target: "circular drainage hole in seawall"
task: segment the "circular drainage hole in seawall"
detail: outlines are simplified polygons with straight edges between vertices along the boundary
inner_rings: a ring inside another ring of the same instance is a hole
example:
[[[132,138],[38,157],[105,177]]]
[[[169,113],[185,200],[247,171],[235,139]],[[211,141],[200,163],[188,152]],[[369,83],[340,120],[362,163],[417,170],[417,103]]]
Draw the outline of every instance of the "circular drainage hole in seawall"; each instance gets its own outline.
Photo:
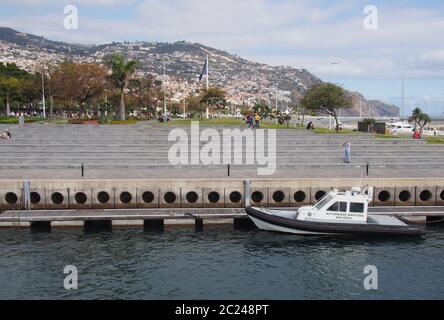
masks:
[[[148,191],[146,192],[144,192],[142,196],[142,200],[147,204],[149,204],[153,202],[154,200],[154,194],[152,192]]]
[[[285,194],[281,191],[278,191],[273,194],[273,198],[274,202],[279,203],[283,202],[285,198]]]
[[[186,196],[186,201],[191,204],[195,204],[198,201],[199,197],[197,193],[195,192],[188,192]]]
[[[64,196],[61,193],[57,192],[55,193],[53,193],[51,197],[51,201],[55,204],[58,205],[62,204],[64,200]]]
[[[41,201],[41,197],[39,193],[35,192],[31,192],[30,197],[31,203],[34,204],[39,204]]]
[[[381,191],[378,196],[378,200],[383,203],[388,201],[389,199],[390,201],[391,196],[389,192],[387,191]]]
[[[411,194],[410,192],[405,190],[406,191],[402,191],[399,195],[399,200],[402,202],[406,202],[410,200],[411,198]]]
[[[229,198],[232,203],[238,203],[242,200],[242,196],[240,192],[239,192],[236,191],[231,193]]]
[[[167,204],[171,204],[175,203],[177,198],[175,194],[172,192],[167,192],[164,196],[164,200]]]
[[[326,192],[324,191],[319,191],[315,194],[315,198],[317,202],[318,201],[326,195]]]
[[[298,203],[301,203],[305,201],[306,200],[306,196],[305,192],[301,191],[299,191],[294,194],[294,201]]]
[[[208,199],[210,203],[218,203],[220,200],[220,196],[218,192],[210,192],[208,196]]]
[[[262,192],[257,191],[252,194],[251,198],[253,202],[258,203],[262,202],[264,200],[264,196]]]
[[[80,192],[75,195],[75,199],[76,203],[82,205],[86,203],[88,199],[88,198],[86,194],[82,192]]]
[[[425,190],[420,193],[420,199],[422,202],[426,202],[432,200],[433,196],[432,192],[428,190]]]
[[[14,205],[18,202],[18,198],[16,194],[12,192],[8,192],[5,196],[5,198],[6,202],[10,205]]]
[[[131,203],[133,197],[132,197],[131,193],[127,192],[122,192],[120,196],[120,200],[123,204],[127,204]]]
[[[98,201],[102,204],[105,204],[109,202],[110,200],[110,195],[106,192],[103,191],[99,193],[97,197]]]

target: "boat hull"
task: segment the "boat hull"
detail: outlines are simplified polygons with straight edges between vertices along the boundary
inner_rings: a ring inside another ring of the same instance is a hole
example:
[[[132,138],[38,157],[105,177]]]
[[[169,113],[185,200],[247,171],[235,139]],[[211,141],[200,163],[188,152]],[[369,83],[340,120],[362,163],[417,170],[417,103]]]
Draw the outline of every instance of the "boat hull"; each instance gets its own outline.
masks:
[[[251,207],[246,209],[248,215],[259,229],[268,231],[302,235],[357,235],[388,236],[421,236],[425,234],[424,230],[408,225],[403,226],[372,224],[355,224],[303,221],[295,219],[291,219],[270,214],[258,208]]]

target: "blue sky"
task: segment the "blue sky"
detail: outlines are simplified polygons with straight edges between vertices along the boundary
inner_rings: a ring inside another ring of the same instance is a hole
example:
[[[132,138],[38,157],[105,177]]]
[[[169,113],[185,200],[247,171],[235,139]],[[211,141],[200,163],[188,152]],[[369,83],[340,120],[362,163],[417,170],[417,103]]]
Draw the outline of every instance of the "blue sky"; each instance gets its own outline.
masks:
[[[349,89],[359,91],[369,98],[375,98],[399,104],[401,93],[401,78],[405,78],[407,109],[419,105],[435,114],[444,114],[444,1],[431,0],[419,1],[366,1],[356,0],[330,1],[318,0],[308,1],[286,0],[128,0],[1,0],[0,25],[44,36],[50,39],[81,43],[103,43],[126,40],[171,41],[185,40],[200,43],[237,54],[248,59],[275,65],[287,65],[308,70],[325,80],[331,79]],[[63,26],[63,9],[66,4],[75,4],[79,11],[79,30],[65,30]],[[364,8],[373,4],[378,10],[378,30],[366,30],[363,25],[365,17]],[[340,63],[331,70],[329,65],[332,61]]]

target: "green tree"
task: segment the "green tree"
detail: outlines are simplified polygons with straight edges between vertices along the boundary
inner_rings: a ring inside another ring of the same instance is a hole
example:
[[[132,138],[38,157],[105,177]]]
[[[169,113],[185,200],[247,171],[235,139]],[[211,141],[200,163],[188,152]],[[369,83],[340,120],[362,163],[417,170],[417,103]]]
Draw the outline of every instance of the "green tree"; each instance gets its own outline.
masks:
[[[290,123],[290,122],[292,119],[291,115],[281,111],[282,110],[278,110],[277,114],[276,112],[276,117],[278,120],[279,124],[285,124],[289,129]]]
[[[0,62],[0,76],[9,77],[14,77],[19,79],[28,77],[30,74],[26,71],[19,68],[16,64],[10,63],[4,64]]]
[[[431,117],[427,114],[423,112],[421,108],[415,108],[412,113],[412,116],[409,118],[409,122],[414,122],[416,127],[419,127],[422,133],[424,127],[429,123],[433,122],[432,121]]]
[[[107,71],[104,67],[97,64],[89,63],[82,63],[64,62],[57,67],[52,73],[50,82],[53,95],[73,100],[77,102],[80,108],[80,113],[84,113],[86,105],[87,107],[96,98],[102,95],[107,84]]]
[[[340,109],[351,108],[353,103],[351,98],[343,88],[331,83],[323,83],[312,86],[305,94],[301,102],[302,106],[309,110],[317,113],[334,117],[336,124],[336,131],[339,132],[339,123],[337,114]]]
[[[0,90],[3,96],[5,97],[6,101],[6,116],[9,116],[11,112],[10,109],[10,101],[12,96],[15,95],[19,94],[20,86],[20,82],[17,78],[13,77],[2,77],[4,78],[0,78]]]
[[[257,114],[261,115],[261,117],[265,119],[273,116],[273,111],[269,104],[264,101],[259,101],[254,105],[253,110],[254,113]]]
[[[201,102],[201,98],[200,96],[196,96],[190,95],[191,96],[187,97],[185,102],[186,104],[187,111],[194,114],[198,112],[202,120],[203,117],[203,105]]]
[[[216,87],[211,87],[207,89],[209,90],[205,90],[202,92],[201,99],[201,103],[206,105],[209,107],[214,108],[217,110],[223,109],[227,106],[226,93],[222,88]]]
[[[111,70],[111,74],[109,77],[110,82],[117,88],[120,90],[119,120],[126,120],[125,101],[124,97],[125,91],[133,74],[139,66],[141,62],[133,60],[127,61],[124,56],[120,53],[114,53],[110,58],[106,59],[106,63]]]
[[[376,119],[372,118],[367,118],[363,120],[363,124],[366,126],[367,132],[372,132],[373,130],[373,128],[376,123]]]
[[[3,100],[8,100],[6,105],[10,105],[14,101],[18,107],[26,107],[28,112],[31,112],[39,104],[35,102],[41,100],[41,75],[37,73],[33,74],[21,69],[14,64],[4,64],[0,63],[0,94],[3,98]],[[7,111],[10,113],[10,106]],[[9,98],[7,96],[9,92]]]

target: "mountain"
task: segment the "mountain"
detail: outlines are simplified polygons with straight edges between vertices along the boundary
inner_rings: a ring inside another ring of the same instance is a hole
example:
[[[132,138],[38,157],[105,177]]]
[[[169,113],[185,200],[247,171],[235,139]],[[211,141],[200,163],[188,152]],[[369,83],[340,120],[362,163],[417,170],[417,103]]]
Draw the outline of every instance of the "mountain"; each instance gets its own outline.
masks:
[[[72,44],[54,41],[38,36],[19,32],[10,28],[0,28],[0,62],[12,62],[29,71],[40,70],[42,65],[55,65],[67,59],[86,62],[102,62],[105,57],[117,51],[121,52],[130,59],[136,59],[142,62],[141,73],[156,75],[159,80],[163,78],[165,63],[167,78],[167,90],[172,93],[174,99],[180,100],[204,84],[198,82],[198,76],[208,54],[210,59],[210,84],[223,87],[227,91],[230,101],[235,104],[253,104],[258,100],[266,100],[275,105],[276,96],[279,104],[284,107],[299,100],[307,89],[314,84],[322,82],[321,80],[306,70],[282,66],[278,67],[252,62],[232,54],[199,44],[182,41],[174,43],[146,42],[117,42],[101,45],[92,45]],[[379,116],[397,116],[400,110],[395,106],[378,101],[368,101],[358,93],[349,93],[353,96],[354,105],[353,109],[345,110],[343,115],[358,116],[361,111],[364,115]]]

